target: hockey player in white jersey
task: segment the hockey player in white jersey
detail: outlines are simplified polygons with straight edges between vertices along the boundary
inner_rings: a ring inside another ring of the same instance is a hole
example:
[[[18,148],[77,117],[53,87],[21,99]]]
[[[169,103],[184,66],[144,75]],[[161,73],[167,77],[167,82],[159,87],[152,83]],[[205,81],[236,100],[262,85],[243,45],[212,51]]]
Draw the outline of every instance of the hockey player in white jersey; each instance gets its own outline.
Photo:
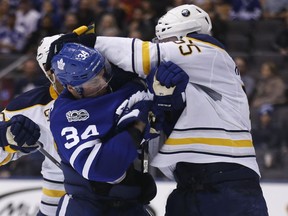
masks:
[[[51,37],[45,37],[42,41],[38,48],[37,59],[41,68],[47,77],[51,82],[51,86],[47,85],[48,86],[39,87],[20,95],[11,101],[1,114],[2,121],[8,121],[10,118],[12,122],[17,116],[18,120],[20,116],[28,117],[22,120],[23,121],[29,122],[32,120],[39,126],[41,135],[39,141],[44,144],[43,148],[53,157],[60,162],[60,158],[54,146],[54,141],[50,129],[49,112],[54,101],[63,88],[53,77],[48,70],[47,73],[43,66],[45,65],[50,45],[54,40],[58,39],[61,35],[56,35]],[[65,193],[63,182],[64,180],[62,170],[46,157],[42,164],[42,168],[41,173],[43,177],[41,201],[39,207],[40,209],[37,215],[40,216],[44,215],[51,216],[55,216],[59,200]],[[30,143],[27,143],[27,147],[18,148],[16,152],[12,151],[8,148],[0,149],[0,158],[1,166],[11,161],[15,160],[24,155],[37,148]],[[23,127],[18,129],[18,133],[26,133],[28,130]],[[22,135],[19,139],[25,138]],[[1,138],[5,137],[2,133]],[[17,136],[16,133],[14,138],[15,140]],[[28,148],[30,144],[32,147]]]
[[[159,19],[156,29],[156,33],[159,43],[153,43],[130,38],[110,37],[97,36],[95,47],[111,62],[127,71],[138,73],[141,77],[146,77],[151,69],[163,61],[167,62],[167,69],[156,72],[156,80],[166,87],[173,85],[173,77],[177,76],[177,72],[173,71],[174,66],[169,67],[170,61],[176,64],[188,74],[189,80],[186,90],[186,107],[159,152],[153,160],[152,165],[158,167],[168,177],[176,180],[178,186],[169,196],[166,207],[166,216],[177,215],[211,215],[264,216],[268,215],[266,203],[259,182],[260,175],[250,131],[251,127],[249,116],[249,106],[240,74],[234,62],[221,43],[211,36],[212,25],[209,15],[198,6],[185,4],[172,9]]]

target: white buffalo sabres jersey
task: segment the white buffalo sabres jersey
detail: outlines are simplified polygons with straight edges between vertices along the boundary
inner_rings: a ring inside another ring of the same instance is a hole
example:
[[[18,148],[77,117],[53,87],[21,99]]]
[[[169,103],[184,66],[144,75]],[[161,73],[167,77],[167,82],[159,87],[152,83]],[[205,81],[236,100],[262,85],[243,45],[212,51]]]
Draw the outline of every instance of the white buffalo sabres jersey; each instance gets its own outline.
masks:
[[[177,122],[172,132],[152,162],[152,165],[161,169],[168,177],[173,178],[172,173],[176,163],[180,161],[195,163],[204,163],[225,162],[241,164],[252,169],[260,175],[258,166],[256,162],[255,152],[250,131],[251,127],[250,123],[248,102],[243,87],[239,72],[233,60],[225,50],[221,43],[211,36],[198,34],[192,34],[180,41],[161,43],[157,44],[149,42],[145,42],[138,39],[111,37],[98,37],[95,46],[109,61],[127,71],[131,71],[139,74],[140,76],[145,77],[153,67],[158,66],[160,61],[171,61],[181,67],[189,76],[189,83],[186,89],[186,95],[187,105]]]
[[[60,162],[60,158],[55,148],[53,139],[52,134],[50,131],[50,124],[48,116],[50,109],[54,102],[57,96],[55,92],[52,87],[46,86],[48,87],[42,87],[36,88],[30,91],[23,94],[11,101],[11,102],[1,114],[3,120],[6,121],[12,118],[12,116],[19,114],[26,116],[31,119],[38,124],[41,130],[41,134],[39,141],[44,144],[43,148],[53,157]],[[64,179],[63,174],[60,168],[59,168],[46,157],[42,165],[42,169],[41,171],[43,178],[42,194],[40,208],[41,212],[46,215],[51,216],[55,216],[59,200],[65,194],[64,187]],[[5,164],[12,160],[15,160],[24,154],[18,152],[14,153],[10,153],[6,152],[1,149],[0,152],[0,165]]]

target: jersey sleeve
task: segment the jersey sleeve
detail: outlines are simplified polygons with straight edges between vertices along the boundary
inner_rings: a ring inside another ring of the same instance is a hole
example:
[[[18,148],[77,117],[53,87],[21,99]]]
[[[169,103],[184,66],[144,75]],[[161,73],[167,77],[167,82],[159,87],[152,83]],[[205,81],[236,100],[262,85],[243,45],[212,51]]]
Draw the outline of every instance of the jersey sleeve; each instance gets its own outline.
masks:
[[[74,141],[69,143],[69,135],[63,136],[56,132],[56,126],[55,129],[51,129],[57,145],[60,156],[61,154],[62,162],[68,163],[81,175],[85,178],[93,181],[110,182],[115,182],[123,176],[128,168],[137,156],[137,151],[132,138],[129,133],[125,131],[118,134],[103,142],[99,139],[95,138],[84,140],[72,139]],[[67,133],[71,136],[70,132],[75,130],[74,129]],[[73,142],[78,143],[75,146]],[[93,131],[88,132],[93,134]],[[67,128],[65,132],[68,132]],[[62,135],[64,134],[62,129]],[[53,123],[53,118],[51,122]]]
[[[124,70],[132,72],[139,74],[140,77],[145,78],[149,73],[151,69],[158,65],[159,65],[161,56],[159,48],[159,44],[152,43],[147,41],[143,41],[139,39],[126,38],[118,37],[111,37],[99,36],[96,41],[95,48],[99,50],[108,60],[110,62],[118,66]]]
[[[239,87],[239,91],[241,91],[243,84],[239,74],[237,72],[235,63],[229,55],[223,48],[211,43],[188,37],[185,37],[179,41],[159,43],[153,43],[136,39],[116,37],[103,37],[97,37],[95,46],[106,58],[114,64],[125,70],[132,71],[145,78],[149,74],[150,70],[164,61],[171,61],[183,69],[189,75],[189,82],[198,85],[205,86],[223,95],[230,95],[230,88],[236,85]]]
[[[91,152],[93,155],[93,150],[96,156],[94,157],[90,167],[87,167],[87,163],[80,162],[80,164],[84,164],[83,171],[87,170],[87,174],[88,179],[96,181],[101,181],[113,183],[117,182],[125,175],[126,171],[136,158],[137,156],[137,151],[135,146],[134,141],[131,136],[127,131],[125,131],[118,134],[107,141],[101,144],[99,143],[94,146]],[[89,160],[89,156],[88,158],[87,162]],[[81,169],[81,165],[79,168]]]

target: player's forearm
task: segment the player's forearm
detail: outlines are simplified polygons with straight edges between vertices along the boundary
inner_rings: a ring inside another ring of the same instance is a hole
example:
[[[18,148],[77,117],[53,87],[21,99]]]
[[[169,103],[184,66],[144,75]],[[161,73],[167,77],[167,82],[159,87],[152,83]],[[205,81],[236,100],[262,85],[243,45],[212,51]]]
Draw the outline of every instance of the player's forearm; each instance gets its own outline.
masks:
[[[128,168],[133,162],[137,157],[137,150],[135,145],[134,140],[131,136],[128,131],[123,131],[110,139],[106,142],[102,144],[101,153],[97,155],[97,160],[96,167],[100,168],[97,172],[97,175],[101,173],[104,179],[108,182],[112,182],[116,180],[125,173]],[[106,168],[102,170],[101,167]]]
[[[144,41],[137,39],[116,37],[110,37],[98,36],[96,41],[95,48],[97,49],[106,57],[108,61],[116,65],[126,71],[134,72],[138,74],[144,78],[149,74],[150,70],[158,64],[160,55],[158,55],[159,51],[159,46],[150,42]]]
[[[58,149],[63,156],[64,156],[66,161],[69,161],[71,165],[75,168],[77,172],[85,178],[95,181],[108,182],[114,182],[118,180],[122,176],[123,176],[128,168],[133,162],[137,157],[137,150],[134,143],[134,140],[128,132],[124,131],[111,138],[103,143],[97,143],[92,141],[79,145],[79,147],[73,150],[67,154],[67,149],[59,148]]]
[[[132,66],[131,51],[132,39],[129,38],[111,37],[98,36],[96,40],[95,47],[97,49],[108,59],[108,61],[118,66],[126,71],[133,71]]]

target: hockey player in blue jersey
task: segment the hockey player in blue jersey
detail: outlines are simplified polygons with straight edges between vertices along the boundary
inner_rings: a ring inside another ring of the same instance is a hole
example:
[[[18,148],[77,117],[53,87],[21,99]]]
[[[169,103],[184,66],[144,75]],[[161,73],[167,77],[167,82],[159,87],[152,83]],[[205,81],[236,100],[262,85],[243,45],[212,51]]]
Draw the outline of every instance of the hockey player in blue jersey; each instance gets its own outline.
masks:
[[[149,215],[143,207],[156,195],[156,188],[153,178],[147,173],[138,172],[133,166],[133,162],[138,158],[138,150],[148,125],[148,114],[150,101],[148,94],[144,93],[145,87],[139,80],[130,82],[114,92],[109,83],[112,76],[105,66],[105,59],[98,51],[75,43],[67,43],[58,54],[52,58],[52,69],[59,80],[65,88],[55,102],[50,117],[51,124],[50,128],[53,134],[61,159],[61,164],[65,178],[66,195],[61,199],[57,214],[71,216],[76,215],[122,216]],[[141,100],[137,99],[135,104],[123,110],[116,109],[134,93],[140,96]]]
[[[61,34],[43,38],[37,50],[37,60],[40,67],[51,84],[39,87],[24,93],[12,100],[0,114],[0,148],[0,166],[4,165],[32,152],[36,151],[38,144],[36,144],[38,133],[42,134],[39,139],[43,144],[43,147],[52,157],[60,162],[60,158],[54,146],[54,142],[50,130],[49,111],[58,95],[63,90],[63,86],[56,80],[54,74],[49,70],[46,71],[44,67],[45,66],[50,45],[53,41],[59,38]],[[61,169],[54,164],[49,158],[45,158],[42,164],[42,168],[41,173],[43,177],[41,200],[37,216],[47,215],[48,216],[55,216],[59,200],[65,194],[64,185],[64,177]],[[114,89],[131,80],[134,76],[124,76],[128,73],[118,71],[117,74],[121,74],[121,78],[113,76],[118,81],[116,82],[112,80],[111,84]],[[86,29],[82,27],[78,28],[73,31],[81,34],[85,33]],[[113,70],[118,69],[113,66]],[[36,129],[40,127],[40,133],[38,129]]]

